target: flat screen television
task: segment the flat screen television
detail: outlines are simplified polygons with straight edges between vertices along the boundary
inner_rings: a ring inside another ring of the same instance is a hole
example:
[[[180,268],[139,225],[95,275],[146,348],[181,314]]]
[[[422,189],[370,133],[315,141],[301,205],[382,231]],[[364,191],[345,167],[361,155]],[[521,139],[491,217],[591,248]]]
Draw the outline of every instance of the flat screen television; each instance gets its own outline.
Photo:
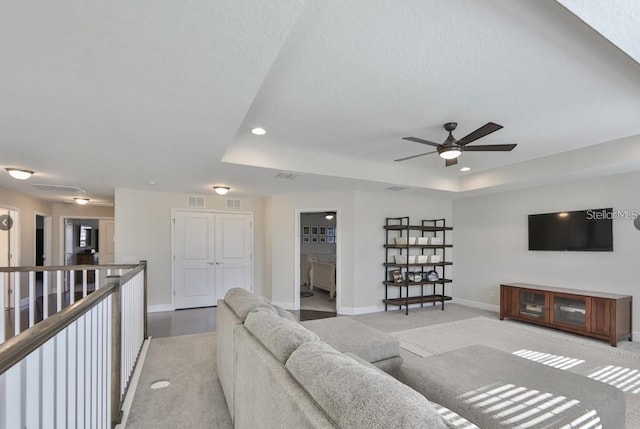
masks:
[[[612,208],[576,211],[528,215],[528,230],[529,250],[554,251],[613,251],[613,245]]]

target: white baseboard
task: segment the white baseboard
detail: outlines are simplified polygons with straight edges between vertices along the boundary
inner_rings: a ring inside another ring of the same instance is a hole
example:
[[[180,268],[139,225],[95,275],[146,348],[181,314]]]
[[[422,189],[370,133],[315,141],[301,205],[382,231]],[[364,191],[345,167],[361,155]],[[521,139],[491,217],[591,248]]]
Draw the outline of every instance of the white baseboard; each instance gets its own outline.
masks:
[[[497,312],[499,313],[500,309],[498,305],[491,304],[474,301],[461,298],[453,297],[452,302],[459,304],[465,305],[470,307],[477,308],[490,311]]]
[[[355,315],[371,313],[379,312],[384,311],[384,305],[374,305],[376,306],[362,307],[343,307],[345,306],[340,307],[338,313],[342,315]]]
[[[147,308],[147,313],[163,312],[170,311],[174,311],[173,305],[169,304],[162,304],[160,305],[148,305]]]

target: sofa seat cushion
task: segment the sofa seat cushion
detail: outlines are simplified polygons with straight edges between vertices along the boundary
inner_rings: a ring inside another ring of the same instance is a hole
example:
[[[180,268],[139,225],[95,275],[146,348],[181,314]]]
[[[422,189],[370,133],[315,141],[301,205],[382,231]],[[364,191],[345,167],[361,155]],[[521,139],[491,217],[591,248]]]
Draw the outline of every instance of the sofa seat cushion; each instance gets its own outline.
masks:
[[[301,324],[318,335],[324,341],[336,349],[341,352],[351,352],[372,363],[400,356],[400,348],[398,339],[388,334],[368,326],[348,317],[336,317],[302,322]]]
[[[626,405],[624,396],[620,390],[590,378],[533,362],[487,346],[475,345],[412,361],[407,360],[400,370],[400,380],[422,393],[431,400],[457,413],[482,428],[510,428],[514,427],[547,428],[574,427],[573,422],[581,421],[580,427],[625,428],[625,415]]]
[[[287,361],[292,352],[302,344],[308,341],[319,341],[318,336],[296,322],[281,316],[270,306],[256,306],[248,315],[243,326],[250,332],[283,364]]]
[[[438,429],[447,427],[443,420],[428,400],[422,395],[391,377],[376,370],[363,365],[352,358],[337,351],[326,343],[320,341],[303,343],[294,351],[285,366],[293,376],[337,425],[342,428],[357,428],[380,429],[397,428],[416,429],[423,428]]]

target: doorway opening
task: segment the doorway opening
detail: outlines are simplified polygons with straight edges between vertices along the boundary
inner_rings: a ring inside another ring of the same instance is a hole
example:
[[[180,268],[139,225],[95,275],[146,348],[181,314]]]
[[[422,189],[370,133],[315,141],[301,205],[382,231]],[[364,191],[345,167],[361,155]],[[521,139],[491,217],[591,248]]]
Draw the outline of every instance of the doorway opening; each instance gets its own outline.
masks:
[[[337,211],[332,209],[327,211],[301,212],[299,217],[300,233],[299,260],[300,273],[299,294],[300,310],[307,310],[329,312],[336,312],[338,295],[337,282],[338,263],[337,252]]]
[[[42,214],[35,213],[35,243],[34,266],[44,266],[51,265],[51,216]],[[36,272],[36,279],[38,283],[42,282],[43,276],[43,272]]]

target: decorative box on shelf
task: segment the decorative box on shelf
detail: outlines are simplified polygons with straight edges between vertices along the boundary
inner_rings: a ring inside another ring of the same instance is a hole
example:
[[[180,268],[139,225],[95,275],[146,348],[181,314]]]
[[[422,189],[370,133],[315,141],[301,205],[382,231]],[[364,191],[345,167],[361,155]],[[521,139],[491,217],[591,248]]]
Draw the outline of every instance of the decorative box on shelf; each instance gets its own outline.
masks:
[[[442,245],[443,243],[443,238],[441,237],[430,237],[429,240],[429,244],[434,245]]]
[[[410,256],[404,255],[395,255],[394,258],[396,264],[407,264],[407,263],[411,264],[415,263],[416,255],[408,255]]]
[[[414,245],[416,242],[416,237],[395,237],[394,240],[396,245],[405,245],[409,244],[410,245]]]

